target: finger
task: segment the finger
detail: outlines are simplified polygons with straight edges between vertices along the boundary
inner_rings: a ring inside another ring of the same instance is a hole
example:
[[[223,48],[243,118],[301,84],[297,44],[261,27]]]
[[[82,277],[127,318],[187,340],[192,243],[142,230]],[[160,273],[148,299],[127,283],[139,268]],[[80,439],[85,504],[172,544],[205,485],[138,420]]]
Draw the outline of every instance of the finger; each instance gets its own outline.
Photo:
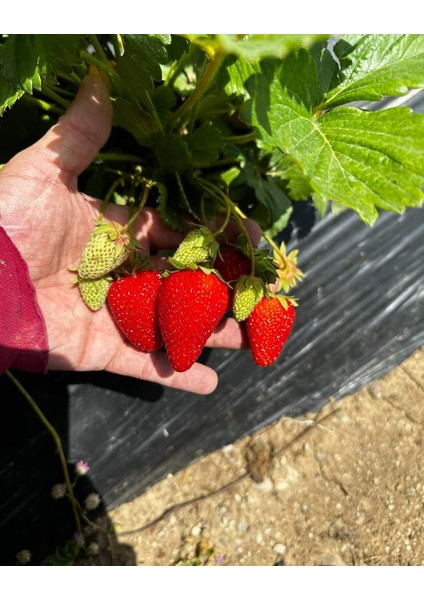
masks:
[[[59,120],[35,145],[37,149],[45,152],[48,164],[54,167],[67,178],[78,176],[94,159],[109,137],[112,125],[112,108],[109,97],[109,92],[106,85],[100,77],[93,75],[88,75],[83,81],[74,101],[63,116]]]
[[[217,386],[218,378],[214,370],[206,366],[196,363],[187,371],[181,373],[173,370],[164,352],[143,353],[127,345],[119,347],[120,349],[107,366],[107,370],[117,374],[136,378],[149,381],[170,387],[198,394],[205,395],[212,393]]]
[[[209,347],[217,347],[231,349],[240,349],[248,347],[248,340],[246,330],[244,323],[240,323],[232,318],[228,318],[222,320],[208,340],[206,345]]]
[[[145,208],[136,223],[134,234],[143,247],[147,246],[149,250],[168,249],[172,249],[177,247],[183,239],[183,234],[170,228],[164,224],[157,210],[150,208]]]
[[[258,246],[262,234],[260,226],[254,221],[250,219],[243,219],[243,224],[254,246]],[[226,227],[223,235],[227,238],[229,242],[235,242],[236,239],[241,232],[240,225],[236,222],[231,220]],[[209,225],[213,231],[217,230],[222,225],[223,221],[222,215],[213,218],[209,223]]]

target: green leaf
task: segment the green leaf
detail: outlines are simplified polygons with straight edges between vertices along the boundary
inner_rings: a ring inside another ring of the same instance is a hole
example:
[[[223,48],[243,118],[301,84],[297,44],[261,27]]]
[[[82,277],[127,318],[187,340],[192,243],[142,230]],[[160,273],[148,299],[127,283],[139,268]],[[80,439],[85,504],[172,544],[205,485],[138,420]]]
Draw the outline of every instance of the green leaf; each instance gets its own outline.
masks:
[[[11,108],[13,105],[24,93],[23,89],[19,89],[17,85],[13,85],[4,79],[0,77],[0,116],[2,116],[4,112],[7,108]]]
[[[209,123],[204,123],[192,133],[188,135],[186,139],[192,158],[192,164],[195,166],[207,166],[212,162],[217,160],[223,145],[223,141],[220,131],[215,127]]]
[[[313,34],[220,34],[213,37],[199,34],[188,36],[190,40],[205,47],[212,47],[223,52],[243,57],[250,61],[255,61],[265,57],[273,57],[282,58],[294,48],[300,45],[308,46],[326,36]]]
[[[371,34],[359,37],[341,39],[334,47],[334,51],[341,60],[341,72],[334,77],[331,89],[326,96],[324,106],[328,108],[359,100],[379,100],[388,95],[393,96],[400,96],[406,94],[410,88],[419,88],[424,87],[424,34],[403,35],[385,34]]]
[[[182,218],[182,214],[178,207],[174,202],[170,202],[168,198],[168,190],[167,186],[159,182],[156,182],[155,186],[159,189],[159,194],[157,200],[157,209],[164,224],[175,230],[181,230],[183,227]]]
[[[165,45],[171,42],[170,36],[155,36],[143,34],[127,35],[123,36],[124,46],[124,54],[117,61],[117,72],[123,82],[128,98],[134,97],[146,106],[149,106],[149,94],[152,93],[154,88],[153,81],[162,82],[162,71],[160,65],[168,63],[168,57]]]
[[[253,212],[251,216],[259,221],[263,228],[270,231],[274,235],[283,229],[286,225],[292,209],[292,205],[290,200],[284,191],[276,178],[268,176],[262,177],[252,163],[246,162],[244,166],[244,173],[246,178],[246,182],[254,191],[259,204]]]
[[[33,36],[35,48],[39,58],[39,66],[41,75],[46,79],[50,74],[54,74],[59,70],[70,73],[74,66],[82,63],[79,53],[81,49],[85,48],[87,44],[86,36],[74,34],[38,34]]]
[[[227,76],[227,80],[224,84],[224,89],[227,94],[240,96],[246,98],[248,95],[245,85],[250,76],[255,74],[256,70],[252,64],[242,57],[240,57],[235,60],[227,61],[224,65]],[[223,68],[221,72],[225,72]]]
[[[76,35],[45,35],[41,34],[31,35],[21,34],[19,35],[10,35],[0,48],[0,115],[25,93],[33,94],[33,88],[41,90],[42,81],[55,74],[58,69],[68,72],[72,70],[73,66],[81,62],[79,58],[79,51],[84,42],[84,36]]]
[[[130,101],[120,97],[115,100],[113,104],[114,118],[114,125],[121,127],[127,131],[137,140],[140,145],[144,146],[149,145],[149,141],[152,134],[156,129],[156,125],[152,116],[147,112]]]
[[[191,154],[187,143],[179,134],[167,134],[165,135],[157,135],[154,140],[154,147],[159,164],[161,168],[169,172],[183,172],[189,168],[191,164]]]
[[[118,61],[118,70],[124,65],[129,69],[133,69],[133,77],[148,75],[155,81],[162,81],[162,73],[160,65],[168,63],[168,55],[165,46],[171,42],[171,37],[167,35],[155,35],[138,34],[134,35],[124,35],[124,55]]]
[[[165,125],[168,121],[172,114],[172,110],[176,104],[176,96],[169,87],[162,85],[164,86],[158,86],[154,91],[152,95],[152,101],[156,111],[161,123]]]
[[[313,190],[308,179],[298,165],[289,159],[286,166],[279,174],[280,178],[285,181],[291,198],[294,200],[307,200],[312,196]]]
[[[19,89],[31,94],[34,88],[41,89],[41,79],[39,69],[39,65],[38,54],[35,45],[35,36],[31,35],[11,35],[6,40],[2,48],[1,59],[1,79],[5,79],[14,89],[16,93]]]
[[[299,62],[297,73],[303,83],[296,82],[294,75],[287,83],[280,74],[288,71],[277,71],[273,74],[255,76],[250,86],[252,100],[246,105],[245,115],[258,129],[261,137],[260,144],[269,151],[276,148],[289,155],[301,170],[322,206],[329,200],[337,201],[355,210],[364,221],[370,224],[377,218],[377,207],[402,213],[405,206],[416,206],[421,204],[424,167],[424,115],[415,115],[407,108],[398,108],[375,112],[367,112],[352,108],[339,108],[317,116],[312,115],[311,106],[316,98],[316,82],[312,76],[310,90],[304,81],[306,73],[311,73],[311,63],[303,57]]]

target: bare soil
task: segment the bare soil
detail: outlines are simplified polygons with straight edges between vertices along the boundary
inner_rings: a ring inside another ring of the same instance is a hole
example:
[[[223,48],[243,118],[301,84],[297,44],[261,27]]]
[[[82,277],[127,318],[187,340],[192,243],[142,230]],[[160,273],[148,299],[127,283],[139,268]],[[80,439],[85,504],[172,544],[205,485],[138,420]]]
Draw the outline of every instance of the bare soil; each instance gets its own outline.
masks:
[[[369,385],[358,393],[336,402],[330,401],[318,414],[308,414],[299,419],[282,418],[264,430],[202,458],[183,470],[167,477],[133,501],[121,506],[109,514],[118,531],[115,564],[162,565],[186,564],[231,565],[423,565],[424,559],[424,348],[385,377]]]

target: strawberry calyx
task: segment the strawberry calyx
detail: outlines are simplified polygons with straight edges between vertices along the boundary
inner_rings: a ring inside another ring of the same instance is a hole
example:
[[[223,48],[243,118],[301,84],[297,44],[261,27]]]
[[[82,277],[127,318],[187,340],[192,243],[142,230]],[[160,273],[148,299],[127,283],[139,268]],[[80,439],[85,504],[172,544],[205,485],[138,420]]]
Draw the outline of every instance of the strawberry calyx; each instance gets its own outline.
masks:
[[[292,296],[289,296],[278,293],[274,293],[267,290],[266,296],[269,298],[276,298],[281,304],[286,311],[288,309],[290,304],[295,307],[298,307],[298,303],[296,298]]]

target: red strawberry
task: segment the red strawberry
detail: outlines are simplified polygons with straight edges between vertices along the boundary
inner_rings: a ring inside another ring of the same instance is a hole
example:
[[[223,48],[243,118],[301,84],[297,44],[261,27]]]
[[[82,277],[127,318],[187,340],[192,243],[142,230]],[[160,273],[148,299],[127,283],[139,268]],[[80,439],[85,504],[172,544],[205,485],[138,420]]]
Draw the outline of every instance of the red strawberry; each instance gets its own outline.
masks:
[[[222,258],[218,255],[215,260],[214,267],[220,274],[224,280],[232,285],[243,275],[249,275],[251,272],[252,265],[250,260],[241,252],[235,248],[224,248],[220,250]]]
[[[272,297],[268,298],[264,297],[254,308],[246,321],[247,332],[250,346],[253,358],[256,364],[260,366],[269,366],[277,359],[292,329],[295,318],[295,309],[293,305],[289,300],[285,300],[287,307],[286,309],[277,297]]]
[[[159,320],[160,328],[170,362],[175,370],[180,372],[188,370],[198,358],[208,339],[226,311],[228,300],[228,287],[213,273],[207,274],[201,270],[182,270],[173,273],[163,280],[159,295]]]
[[[160,349],[163,345],[158,323],[157,299],[162,280],[159,271],[143,271],[136,274],[118,279],[111,284],[108,294],[108,305],[118,327],[127,339],[140,350],[150,352]]]
[[[221,258],[218,253],[214,263],[214,267],[220,274],[224,281],[226,281],[233,288],[229,290],[229,300],[227,310],[231,310],[233,302],[234,292],[234,284],[244,275],[250,275],[252,268],[251,262],[242,252],[235,248],[224,248],[220,250]]]

